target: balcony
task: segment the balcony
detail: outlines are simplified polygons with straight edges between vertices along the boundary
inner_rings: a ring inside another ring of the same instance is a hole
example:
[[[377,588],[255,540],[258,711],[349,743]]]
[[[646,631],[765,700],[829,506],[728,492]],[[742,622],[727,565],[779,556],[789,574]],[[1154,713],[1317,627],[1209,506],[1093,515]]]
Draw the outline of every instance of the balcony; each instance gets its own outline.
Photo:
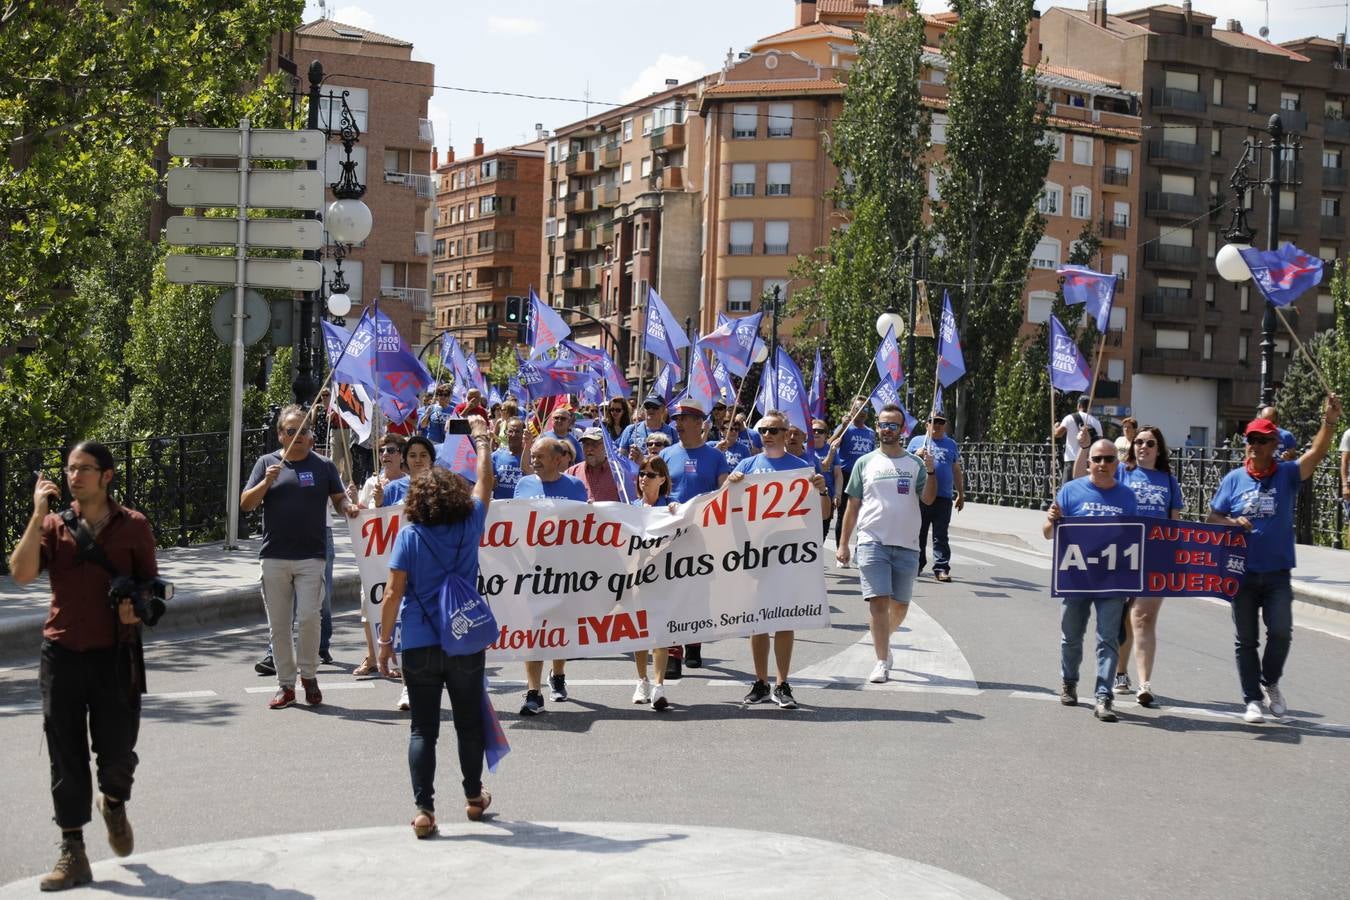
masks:
[[[1121,395],[1121,383],[1102,378],[1097,381],[1095,393],[1095,397],[1099,399],[1119,399]]]
[[[1324,124],[1324,136],[1345,139],[1350,138],[1350,121],[1342,119],[1327,119]]]
[[[617,143],[610,143],[603,146],[599,152],[598,157],[599,167],[602,169],[614,169],[619,167],[621,162],[621,146]]]
[[[1184,349],[1144,347],[1139,350],[1137,373],[1144,374],[1184,377],[1233,377],[1236,373],[1231,364],[1221,364],[1211,360],[1202,360],[1200,349]]]
[[[380,290],[380,295],[385,298],[397,299],[406,302],[415,309],[425,312],[430,312],[429,290],[422,288],[413,288],[402,286],[381,285]]]
[[[1161,140],[1149,142],[1148,147],[1149,159],[1199,165],[1203,163],[1205,156],[1204,149],[1198,144],[1191,144],[1174,141]]]
[[[1128,220],[1121,218],[1114,218],[1110,221],[1104,220],[1100,224],[1102,239],[1108,241],[1122,241],[1127,238],[1128,230]]]
[[[1106,185],[1125,187],[1129,185],[1130,175],[1130,170],[1121,168],[1107,166],[1104,170],[1103,180]]]
[[[1321,233],[1327,235],[1343,235],[1345,231],[1344,218],[1338,215],[1321,215]]]
[[[593,174],[597,171],[596,154],[592,151],[584,151],[570,156],[567,160],[564,167],[565,173],[569,176],[579,176]]]
[[[1306,111],[1289,109],[1280,109],[1279,113],[1284,129],[1288,132],[1306,132],[1308,124],[1308,115]]]
[[[594,284],[592,268],[577,267],[563,271],[563,288],[568,289],[584,290],[592,288]]]
[[[733,243],[728,244],[728,254],[734,256],[745,256],[753,254],[753,243]]]
[[[1347,184],[1346,170],[1339,167],[1331,167],[1323,166],[1322,171],[1322,183],[1324,187],[1343,187]]]
[[[547,215],[553,218],[557,218],[557,199],[550,197],[547,203]]]
[[[413,189],[417,197],[434,201],[436,195],[435,182],[431,176],[411,173],[404,173],[385,171],[383,180],[388,184],[401,184]]]
[[[1330,313],[1318,312],[1316,318],[1316,331],[1320,332],[1330,330],[1334,328],[1336,323],[1336,318],[1334,313]]]
[[[424,118],[418,118],[418,139],[420,143],[429,144],[434,144],[434,129],[432,120]]]
[[[594,229],[595,234],[594,241],[596,246],[601,246],[613,243],[615,239],[615,226],[613,222],[609,222],[601,225]]]
[[[1142,310],[1143,317],[1148,320],[1173,320],[1192,321],[1197,317],[1199,306],[1198,301],[1188,290],[1176,288],[1160,288],[1143,297]]]
[[[1202,113],[1206,110],[1206,100],[1203,93],[1183,89],[1163,87],[1164,88],[1153,88],[1150,93],[1151,106],[1155,112],[1166,110],[1187,112]]]
[[[596,210],[593,191],[577,191],[569,194],[564,198],[563,205],[564,211],[569,214],[588,212]]]
[[[594,249],[594,233],[588,229],[579,229],[568,232],[564,238],[563,245],[564,250],[570,252],[576,252]]]
[[[1194,247],[1188,247],[1163,244],[1154,241],[1145,245],[1145,263],[1166,266],[1176,266],[1186,268],[1193,268],[1199,263],[1199,251]]]
[[[763,251],[765,255],[787,255],[789,250],[789,245],[786,243],[765,243],[763,246]]]
[[[650,147],[654,151],[672,150],[686,146],[686,126],[681,123],[664,126],[653,131],[650,138]]]
[[[664,191],[684,191],[685,183],[684,175],[685,171],[683,167],[676,167],[668,166],[659,171],[660,183],[660,189]]]
[[[620,201],[620,192],[618,186],[614,185],[605,185],[593,189],[594,201],[597,207],[603,209],[612,208],[618,205]]]
[[[1157,214],[1187,217],[1196,215],[1204,211],[1205,207],[1203,199],[1192,195],[1158,192],[1148,192],[1146,196],[1146,211],[1150,214]]]
[[[413,251],[415,256],[430,256],[432,247],[432,237],[430,233],[424,232],[414,232],[414,249]]]
[[[1279,229],[1281,233],[1295,233],[1300,229],[1301,221],[1300,211],[1296,209],[1281,209],[1279,214],[1280,216]]]

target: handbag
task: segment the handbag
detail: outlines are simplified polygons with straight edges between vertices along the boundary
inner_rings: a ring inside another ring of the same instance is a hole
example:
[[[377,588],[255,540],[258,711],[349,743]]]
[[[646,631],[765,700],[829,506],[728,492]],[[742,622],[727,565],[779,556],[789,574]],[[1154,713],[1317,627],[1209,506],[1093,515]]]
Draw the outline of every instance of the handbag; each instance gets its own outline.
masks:
[[[432,546],[419,534],[419,540],[446,569],[446,576],[438,591],[438,617],[431,616],[421,598],[414,594],[427,620],[433,624],[439,634],[441,648],[447,656],[468,656],[483,652],[498,638],[499,628],[490,606],[479,594],[475,584],[446,565]]]

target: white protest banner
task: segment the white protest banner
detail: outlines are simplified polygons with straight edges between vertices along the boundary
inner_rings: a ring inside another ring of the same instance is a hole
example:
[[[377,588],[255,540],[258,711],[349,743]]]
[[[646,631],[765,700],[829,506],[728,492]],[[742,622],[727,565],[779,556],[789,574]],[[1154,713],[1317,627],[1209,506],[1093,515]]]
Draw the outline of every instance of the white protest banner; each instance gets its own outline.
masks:
[[[490,505],[480,552],[479,592],[489,601],[500,628],[499,640],[488,651],[489,661],[588,657],[765,632],[830,627],[820,548],[820,500],[804,471],[755,475],[679,506],[678,512],[612,503],[585,504],[558,500],[495,501]],[[390,555],[403,515],[402,506],[363,511],[349,524],[362,582],[364,611],[375,629]]]

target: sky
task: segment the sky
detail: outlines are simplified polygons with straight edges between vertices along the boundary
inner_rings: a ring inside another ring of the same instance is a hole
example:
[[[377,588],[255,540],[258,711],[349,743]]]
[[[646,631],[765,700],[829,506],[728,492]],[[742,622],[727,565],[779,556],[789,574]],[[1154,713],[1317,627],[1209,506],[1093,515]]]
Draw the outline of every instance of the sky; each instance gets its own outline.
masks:
[[[331,19],[413,42],[415,59],[434,63],[437,86],[429,108],[438,149],[453,144],[461,156],[471,151],[475,137],[483,137],[488,150],[532,140],[536,122],[551,130],[600,111],[606,103],[625,103],[660,89],[668,77],[684,82],[720,69],[730,48],[739,51],[761,37],[790,27],[793,22],[795,0],[493,0],[489,3],[470,3],[463,0],[327,0]],[[1350,0],[1194,0],[1196,10],[1216,16],[1222,26],[1230,17],[1239,19],[1247,33],[1255,33],[1269,19],[1272,41],[1280,42],[1315,34],[1331,38],[1345,29]],[[559,99],[536,99],[485,95],[448,87],[520,93]],[[1151,5],[1145,0],[1107,0],[1112,12]],[[1083,9],[1087,0],[1036,1],[1040,11],[1055,5]],[[946,10],[946,0],[921,0],[925,13]],[[307,0],[306,22],[319,17],[318,0]]]

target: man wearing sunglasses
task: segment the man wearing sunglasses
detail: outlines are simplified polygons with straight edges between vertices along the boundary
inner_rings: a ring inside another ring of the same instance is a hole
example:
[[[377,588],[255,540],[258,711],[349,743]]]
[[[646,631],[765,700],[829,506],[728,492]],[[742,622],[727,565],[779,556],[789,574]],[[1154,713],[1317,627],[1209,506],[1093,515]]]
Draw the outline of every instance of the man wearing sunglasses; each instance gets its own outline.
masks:
[[[910,441],[907,450],[914,452],[922,448],[930,452],[934,465],[937,489],[934,501],[920,505],[922,518],[919,536],[918,572],[922,573],[927,561],[926,553],[930,528],[932,533],[933,561],[933,575],[938,582],[950,582],[950,549],[948,532],[953,510],[960,511],[964,505],[964,478],[959,459],[960,452],[958,444],[946,433],[947,421],[945,414],[939,410],[932,413],[926,434],[913,437]]]
[[[640,462],[650,435],[654,433],[665,434],[672,443],[677,439],[675,429],[664,423],[664,405],[660,399],[650,394],[643,402],[643,420],[632,423],[625,428],[618,441],[618,451],[629,455],[635,461]]]
[[[418,425],[423,435],[436,444],[444,442],[446,435],[446,421],[454,416],[453,409],[451,405],[452,393],[450,386],[441,383],[436,389],[433,403],[425,409],[418,421]]]
[[[804,469],[813,472],[809,479],[822,499],[822,515],[828,511],[828,494],[823,476],[814,472],[814,464],[787,452],[786,446],[789,423],[782,411],[768,410],[757,424],[756,429],[763,442],[763,452],[742,460],[726,479],[733,484],[748,474]],[[772,635],[777,678],[776,684],[771,693],[767,682],[770,635],[766,633],[752,635],[750,639],[756,678],[743,702],[747,704],[762,702],[770,697],[783,709],[794,709],[798,707],[788,680],[795,634],[791,631],[779,631]]]
[[[1293,510],[1301,481],[1309,479],[1329,451],[1342,410],[1340,397],[1331,393],[1325,399],[1322,423],[1310,447],[1298,460],[1282,461],[1278,459],[1279,428],[1268,418],[1255,418],[1245,427],[1246,449],[1244,465],[1226,474],[1211,501],[1208,522],[1242,526],[1249,533],[1244,580],[1231,605],[1235,631],[1235,657],[1245,705],[1244,722],[1263,723],[1262,700],[1272,716],[1283,717],[1288,708],[1279,685],[1292,640],[1292,592],[1290,577],[1295,561]],[[1258,615],[1266,626],[1266,646],[1263,655],[1259,651]]]
[[[1061,683],[1060,702],[1066,706],[1077,706],[1077,686],[1082,655],[1082,645],[1089,616],[1095,606],[1097,637],[1094,717],[1104,722],[1118,721],[1113,709],[1113,686],[1118,662],[1121,625],[1125,607],[1126,595],[1067,595],[1061,598]],[[1055,522],[1064,517],[1134,516],[1138,511],[1134,491],[1115,479],[1118,463],[1114,441],[1102,437],[1089,446],[1089,475],[1066,483],[1061,487],[1043,525],[1043,535],[1047,540],[1053,537]]]
[[[505,427],[506,446],[496,450],[491,456],[495,482],[492,499],[513,499],[517,484],[524,473],[522,463],[528,452],[525,441],[525,431],[524,422],[518,417],[512,417],[506,420]]]
[[[287,406],[279,415],[278,436],[282,449],[258,458],[240,498],[240,510],[247,512],[263,506],[263,528],[260,554],[262,592],[267,615],[275,670],[279,686],[268,707],[279,710],[295,703],[295,681],[298,671],[308,705],[316,705],[323,702],[316,675],[319,658],[321,631],[320,616],[324,598],[328,524],[325,505],[330,503],[342,515],[355,518],[359,509],[349,501],[336,468],[331,461],[313,452],[314,440],[307,413],[298,406]],[[298,651],[292,635],[292,618],[297,620]]]

